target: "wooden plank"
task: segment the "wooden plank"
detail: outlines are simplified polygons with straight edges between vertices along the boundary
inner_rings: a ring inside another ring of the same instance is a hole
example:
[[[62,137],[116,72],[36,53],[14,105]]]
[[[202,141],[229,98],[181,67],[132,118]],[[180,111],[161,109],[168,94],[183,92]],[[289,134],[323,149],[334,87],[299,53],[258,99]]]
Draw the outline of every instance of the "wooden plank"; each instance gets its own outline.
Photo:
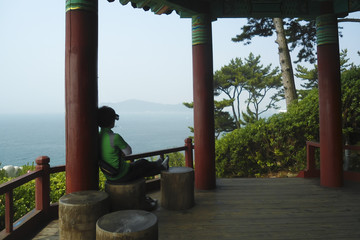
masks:
[[[158,211],[160,239],[285,239],[356,239],[360,237],[359,224],[360,214],[359,199],[360,201],[359,191],[350,191],[346,189],[331,189],[320,187],[317,180],[295,179],[221,179],[216,190],[207,192],[196,192],[196,206],[191,210],[184,212],[170,212]]]
[[[329,188],[321,187],[318,179],[285,178],[281,179],[261,179],[248,178],[244,179],[218,179],[216,189],[209,191],[196,191],[194,208],[183,211],[171,211],[159,208],[153,212],[158,216],[159,226],[159,240],[189,240],[193,239],[200,240],[215,240],[222,239],[227,240],[242,239],[293,240],[313,239],[340,240],[360,239],[360,184],[347,182],[343,188]],[[56,230],[48,230],[52,233],[46,238],[45,233],[41,237],[35,239],[55,239]],[[155,199],[161,201],[160,192],[150,194]]]

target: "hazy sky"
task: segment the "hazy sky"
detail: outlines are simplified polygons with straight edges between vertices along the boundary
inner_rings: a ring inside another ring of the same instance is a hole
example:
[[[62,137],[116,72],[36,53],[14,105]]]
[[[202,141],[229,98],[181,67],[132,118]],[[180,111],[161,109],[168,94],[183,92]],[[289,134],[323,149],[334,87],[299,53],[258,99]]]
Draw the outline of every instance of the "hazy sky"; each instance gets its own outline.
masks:
[[[106,0],[99,0],[99,66],[98,71],[99,83],[99,103],[106,102],[117,102],[129,99],[137,99],[161,103],[169,103],[173,104],[192,101],[192,62],[191,39],[191,19],[181,19],[175,12],[170,15],[158,16],[150,11],[145,12],[141,9],[133,9],[130,4],[123,6],[117,1],[110,3]],[[1,0],[0,5],[0,50],[0,113],[61,113],[65,111],[64,83],[65,29],[65,0],[39,0],[35,2],[26,0],[15,0],[7,1]],[[213,23],[213,39],[214,71],[227,64],[235,57],[244,58],[248,56],[250,52],[262,56],[261,60],[264,65],[271,64],[278,66],[277,46],[274,42],[274,38],[255,38],[251,45],[245,46],[241,43],[232,43],[231,38],[238,34],[242,25],[246,23],[246,19],[219,19]],[[340,48],[348,48],[350,60],[360,65],[360,59],[356,52],[360,50],[360,23],[340,23],[344,28],[342,32],[344,37],[340,39]],[[358,12],[354,17],[360,17]]]

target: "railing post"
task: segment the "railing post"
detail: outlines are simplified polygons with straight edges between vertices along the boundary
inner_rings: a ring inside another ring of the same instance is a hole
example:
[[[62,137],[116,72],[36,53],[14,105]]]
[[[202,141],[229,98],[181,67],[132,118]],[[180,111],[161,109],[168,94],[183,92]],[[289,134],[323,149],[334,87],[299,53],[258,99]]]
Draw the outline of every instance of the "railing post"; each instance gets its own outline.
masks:
[[[49,157],[45,156],[41,156],[36,159],[36,171],[38,171],[42,170],[43,172],[42,176],[38,178],[36,178],[35,183],[35,196],[36,210],[41,210],[46,211],[49,209],[50,203],[50,167],[49,163],[50,161]]]
[[[186,148],[185,153],[185,163],[186,167],[190,167],[193,168],[193,149],[192,140],[191,138],[187,138],[186,140],[185,138],[185,144]]]
[[[13,207],[13,190],[11,190],[5,194],[5,223],[6,233],[11,233],[13,230],[13,218],[14,214]]]
[[[315,159],[315,146],[312,146],[310,142],[306,142],[307,148],[307,169],[305,170],[312,172],[315,170],[316,170]]]

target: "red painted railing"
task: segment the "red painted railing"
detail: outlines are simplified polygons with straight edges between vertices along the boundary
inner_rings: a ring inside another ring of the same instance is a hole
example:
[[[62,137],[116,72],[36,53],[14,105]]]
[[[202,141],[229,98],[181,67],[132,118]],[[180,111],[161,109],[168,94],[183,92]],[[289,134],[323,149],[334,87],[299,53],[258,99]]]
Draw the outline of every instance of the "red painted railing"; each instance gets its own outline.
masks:
[[[28,237],[30,233],[35,233],[42,224],[46,224],[53,219],[57,217],[58,208],[58,204],[50,204],[50,174],[65,171],[65,165],[53,167],[49,166],[50,159],[46,156],[41,156],[36,159],[36,166],[35,171],[23,175],[0,185],[0,195],[5,194],[5,229],[0,234],[0,239],[23,239]],[[18,187],[34,179],[35,179],[35,209],[24,216],[14,223],[13,217],[14,213],[13,204],[13,190]],[[194,147],[190,138],[185,139],[185,146],[181,147],[162,150],[145,153],[130,155],[125,158],[131,161],[140,158],[155,156],[159,155],[163,156],[164,154],[182,151],[185,151],[185,165],[188,167],[193,167],[193,151]],[[158,185],[158,180],[154,180],[148,185]]]
[[[307,166],[305,170],[300,172],[297,177],[311,178],[312,177],[320,177],[320,169],[316,168],[315,156],[315,152],[316,148],[320,148],[320,143],[318,142],[307,141],[306,143],[307,149]],[[360,181],[360,172],[344,171],[344,179],[347,180],[356,181]],[[356,151],[360,151],[360,146],[348,145],[344,145],[343,148],[344,149]]]
[[[150,157],[159,155],[163,157],[165,154],[170,153],[182,151],[185,151],[185,166],[193,168],[193,151],[194,147],[192,143],[192,139],[191,138],[187,138],[186,140],[185,138],[185,146],[181,147],[174,148],[144,153],[131,155],[125,157],[125,160],[133,161],[136,159]]]
[[[36,166],[35,171],[23,175],[1,185],[0,186],[0,195],[5,194],[5,229],[0,234],[0,239],[15,239],[25,235],[23,234],[30,229],[38,230],[35,228],[41,223],[46,222],[47,219],[50,220],[57,215],[57,204],[50,205],[50,174],[65,171],[65,166],[52,167],[51,169],[49,164],[50,160],[48,156],[41,156],[36,159]],[[16,227],[14,225],[13,190],[18,187],[34,179],[35,179],[35,209],[21,218],[15,223]]]

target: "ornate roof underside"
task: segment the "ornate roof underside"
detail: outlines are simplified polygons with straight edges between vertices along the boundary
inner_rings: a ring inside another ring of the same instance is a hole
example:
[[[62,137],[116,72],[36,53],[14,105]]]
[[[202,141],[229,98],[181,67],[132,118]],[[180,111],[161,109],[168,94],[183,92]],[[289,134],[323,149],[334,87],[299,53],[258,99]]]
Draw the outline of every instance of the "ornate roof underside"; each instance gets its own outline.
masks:
[[[313,18],[320,15],[320,5],[323,0],[119,0],[122,5],[125,5],[129,3],[135,8],[141,8],[146,11],[150,10],[156,14],[169,14],[174,11],[182,17],[187,18],[200,13],[210,13],[210,14],[214,20],[218,18],[236,18],[259,17],[279,17],[286,18],[290,17]],[[360,0],[333,0],[334,10],[339,17],[345,17],[348,13],[358,11],[360,10]],[[110,3],[116,0],[108,0]]]

